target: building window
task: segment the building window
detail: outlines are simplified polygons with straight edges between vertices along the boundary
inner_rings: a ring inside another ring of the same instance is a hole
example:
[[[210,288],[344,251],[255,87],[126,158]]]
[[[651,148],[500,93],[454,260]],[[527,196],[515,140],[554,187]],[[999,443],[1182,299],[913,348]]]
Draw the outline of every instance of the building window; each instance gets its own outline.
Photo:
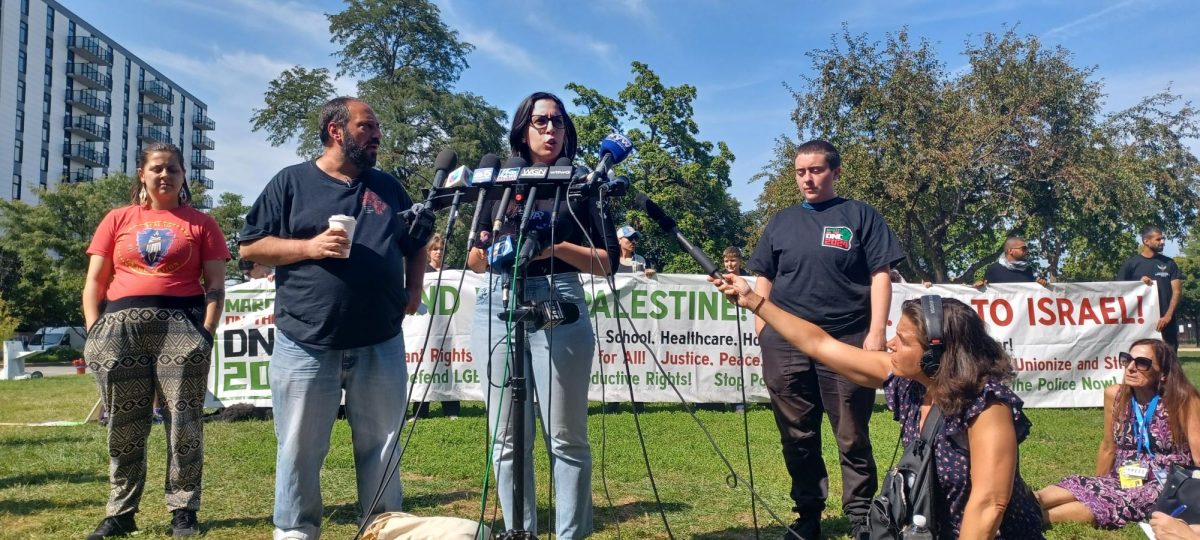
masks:
[[[23,133],[24,115],[24,111],[22,107],[18,107],[16,111],[16,130],[18,134]]]
[[[26,54],[24,50],[18,51],[17,65],[19,73],[24,74],[26,71]]]
[[[14,162],[23,162],[23,140],[20,138],[16,138],[14,144]]]
[[[21,45],[27,45],[28,41],[28,26],[25,21],[21,21],[19,27],[19,39]]]
[[[21,0],[21,15],[26,16],[29,14],[29,0]]]
[[[49,95],[47,92],[44,96],[44,100],[42,109],[44,115],[50,115],[51,104],[49,99]]]
[[[68,25],[68,35],[73,37],[76,33],[76,24],[73,20],[69,20]]]
[[[23,104],[25,100],[26,88],[25,82],[20,79],[17,83],[17,100],[18,104]]]
[[[46,27],[48,32],[53,32],[54,28],[55,16],[55,12],[53,8],[48,7],[47,10]]]
[[[21,190],[22,180],[20,174],[13,174],[12,195],[12,200],[21,200]]]
[[[53,73],[51,65],[47,64],[44,71],[44,87],[49,89],[52,85],[53,77],[52,73]]]
[[[48,143],[50,139],[50,122],[47,120],[43,120],[42,125],[42,143]]]
[[[46,37],[46,60],[48,64],[53,57],[53,37]]]
[[[48,150],[43,149],[41,154],[40,165],[42,173],[47,172],[48,168],[49,159]]]

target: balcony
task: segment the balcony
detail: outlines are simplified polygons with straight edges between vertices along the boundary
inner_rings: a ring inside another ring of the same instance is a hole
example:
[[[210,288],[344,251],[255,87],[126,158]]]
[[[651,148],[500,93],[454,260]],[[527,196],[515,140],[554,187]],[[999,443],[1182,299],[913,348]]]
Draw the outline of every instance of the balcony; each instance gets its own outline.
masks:
[[[153,124],[166,126],[172,124],[172,115],[168,109],[152,104],[138,104],[138,113],[139,117]]]
[[[194,148],[205,150],[214,150],[215,146],[215,142],[210,138],[203,135],[203,132],[199,131],[195,131],[192,138],[192,144]]]
[[[93,167],[107,167],[109,162],[109,153],[107,148],[93,143],[78,143],[65,146],[65,152],[66,157],[74,161]]]
[[[111,91],[112,85],[112,80],[110,76],[102,72],[100,68],[97,64],[89,63],[68,63],[66,66],[66,74],[78,84],[96,90]]]
[[[200,183],[208,190],[212,190],[214,185],[212,180],[206,177],[202,170],[193,169],[189,174],[189,178],[191,182]]]
[[[204,111],[198,111],[193,118],[193,127],[200,130],[215,130],[215,123],[211,118],[207,117]]]
[[[70,182],[75,183],[86,182],[90,182],[94,180],[94,173],[92,168],[85,168],[83,169],[78,169],[70,173]]]
[[[153,80],[147,80],[139,83],[139,90],[142,96],[152,101],[167,104],[174,104],[174,99],[173,92],[169,86],[159,81]]]
[[[77,116],[68,114],[65,117],[64,125],[68,131],[89,141],[104,141],[106,142],[110,140],[110,126],[102,117],[81,115]]]
[[[171,144],[172,140],[168,130],[150,126],[139,126],[137,137],[140,142],[151,141],[157,141]]]
[[[99,64],[107,66],[112,66],[113,58],[113,51],[112,47],[105,45],[102,41],[95,37],[89,36],[70,36],[68,39],[68,48],[78,57]]]
[[[209,195],[205,194],[194,198],[192,202],[192,206],[197,209],[203,210],[207,210],[212,208],[212,199]]]
[[[111,111],[111,106],[109,101],[100,97],[97,92],[89,90],[75,90],[66,93],[66,103],[89,114],[100,116],[108,116]]]
[[[210,170],[214,168],[214,160],[205,157],[199,152],[194,152],[192,156],[191,165],[193,169],[203,169]]]

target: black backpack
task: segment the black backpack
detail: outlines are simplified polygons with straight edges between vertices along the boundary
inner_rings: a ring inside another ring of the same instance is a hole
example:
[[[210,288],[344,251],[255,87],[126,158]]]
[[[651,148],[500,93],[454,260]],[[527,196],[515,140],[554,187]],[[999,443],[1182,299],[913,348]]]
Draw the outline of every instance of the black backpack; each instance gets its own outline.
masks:
[[[868,523],[871,540],[900,540],[902,529],[911,523],[914,514],[926,516],[926,525],[936,539],[938,520],[935,511],[934,501],[937,496],[936,468],[933,457],[933,439],[935,434],[942,429],[944,422],[942,412],[937,405],[933,405],[928,414],[920,437],[906,447],[900,460],[884,477],[879,495],[872,499],[868,514]]]

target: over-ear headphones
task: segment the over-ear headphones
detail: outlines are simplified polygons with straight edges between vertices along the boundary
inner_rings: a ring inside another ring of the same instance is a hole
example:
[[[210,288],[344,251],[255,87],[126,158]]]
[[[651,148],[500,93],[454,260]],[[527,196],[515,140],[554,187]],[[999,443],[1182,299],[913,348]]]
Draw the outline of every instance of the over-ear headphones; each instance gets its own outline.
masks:
[[[928,347],[923,353],[920,360],[920,366],[925,375],[931,378],[935,376],[939,369],[942,354],[944,349],[943,338],[943,307],[942,298],[938,295],[925,295],[921,297],[921,306],[928,338]]]

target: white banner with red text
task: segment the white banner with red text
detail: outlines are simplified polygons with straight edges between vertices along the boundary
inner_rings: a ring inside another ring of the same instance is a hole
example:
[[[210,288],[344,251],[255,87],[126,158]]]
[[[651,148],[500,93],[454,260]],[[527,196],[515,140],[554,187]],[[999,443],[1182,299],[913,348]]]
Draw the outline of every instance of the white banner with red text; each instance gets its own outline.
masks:
[[[658,274],[655,278],[618,274],[614,292],[603,278],[582,278],[599,345],[590,375],[590,400],[629,401],[629,384],[638,402],[679,402],[673,386],[690,403],[732,403],[742,401],[741,383],[745,380],[747,401],[768,401],[753,316],[731,304],[699,275]],[[895,284],[888,327],[891,338],[902,301],[930,293],[958,299],[975,308],[988,325],[990,333],[1010,353],[1017,376],[1012,385],[1029,407],[1086,407],[1102,405],[1102,389],[1122,377],[1116,355],[1136,339],[1160,336],[1155,331],[1158,309],[1156,289],[1137,282],[1100,282],[1050,285],[1024,284],[991,285],[982,291],[967,286]],[[427,313],[406,317],[403,327],[414,400],[482,400],[487,361],[469,349],[472,332],[488,330],[472,328],[476,289],[487,286],[487,275],[445,270],[439,287],[436,274],[427,274],[423,298]],[[269,362],[274,343],[274,285],[261,278],[228,288],[222,322],[216,333],[206,406],[219,408],[238,402],[270,407]],[[504,361],[504,347],[498,347],[495,361]],[[617,320],[617,297],[623,317]]]

